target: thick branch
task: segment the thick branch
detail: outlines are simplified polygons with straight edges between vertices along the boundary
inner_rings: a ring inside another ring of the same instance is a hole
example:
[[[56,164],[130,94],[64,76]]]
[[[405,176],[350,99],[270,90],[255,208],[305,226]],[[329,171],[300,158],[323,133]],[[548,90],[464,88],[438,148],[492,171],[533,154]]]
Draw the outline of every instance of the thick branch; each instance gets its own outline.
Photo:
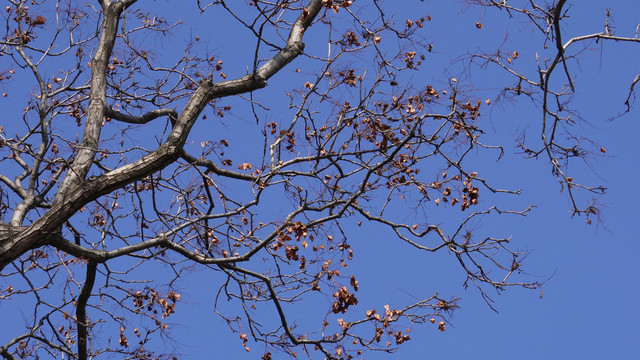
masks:
[[[150,111],[140,116],[133,116],[124,114],[117,112],[112,109],[107,107],[104,112],[105,116],[125,123],[134,124],[145,124],[160,117],[165,116],[169,116],[173,120],[178,117],[177,111],[173,109],[158,109]]]
[[[319,13],[322,8],[322,0],[312,0],[295,22],[291,30],[287,41],[287,45],[272,58],[263,65],[253,74],[247,75],[243,78],[215,83],[211,92],[209,100],[253,91],[266,86],[266,81],[292,61],[303,52],[304,46],[302,39],[305,32]]]
[[[91,64],[91,96],[87,112],[86,123],[84,129],[82,141],[77,155],[72,167],[69,171],[58,191],[56,202],[62,201],[72,189],[76,188],[86,176],[94,160],[100,137],[106,104],[106,88],[107,84],[106,75],[107,67],[114,45],[120,16],[127,4],[120,2],[108,2],[102,3],[104,15],[101,37],[94,57]]]
[[[201,112],[207,103],[204,99],[205,95],[209,93],[212,87],[211,82],[205,82],[196,90],[180,116],[166,142],[153,152],[132,163],[116,169],[98,177],[89,178],[66,196],[63,201],[56,202],[49,211],[37,220],[33,224],[16,236],[15,231],[16,227],[8,228],[9,238],[0,242],[0,270],[30,249],[51,243],[51,235],[56,234],[64,222],[86,204],[104,195],[162,169],[176,160],[180,154],[189,132]]]
[[[77,327],[78,337],[77,341],[78,347],[78,360],[85,360],[88,358],[87,349],[87,326],[88,324],[86,314],[86,306],[94,285],[96,274],[97,264],[94,262],[89,262],[87,266],[87,272],[85,282],[78,299],[76,311]]]

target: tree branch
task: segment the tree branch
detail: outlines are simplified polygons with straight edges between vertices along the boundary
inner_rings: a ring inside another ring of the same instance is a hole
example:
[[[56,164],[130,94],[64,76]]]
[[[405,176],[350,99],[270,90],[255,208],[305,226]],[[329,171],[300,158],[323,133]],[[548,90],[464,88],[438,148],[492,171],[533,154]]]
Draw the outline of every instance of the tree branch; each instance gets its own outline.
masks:
[[[91,63],[91,93],[82,140],[74,163],[59,188],[55,202],[60,202],[67,196],[71,189],[75,189],[84,179],[93,163],[99,142],[106,105],[106,95],[107,81],[106,77],[107,67],[114,45],[120,17],[125,8],[126,4],[122,2],[113,2],[105,3],[101,2],[104,12],[102,31],[98,47]]]
[[[172,109],[158,109],[150,111],[140,116],[133,116],[120,113],[115,111],[108,107],[104,110],[104,114],[106,117],[126,123],[133,124],[145,124],[151,121],[163,116],[167,116],[171,119],[172,123],[178,118],[178,114],[176,110]]]
[[[86,306],[91,294],[94,284],[96,275],[97,263],[93,262],[89,262],[87,265],[86,278],[77,302],[76,315],[78,339],[77,338],[78,358],[80,360],[84,360],[88,359],[87,347],[88,341],[88,331],[87,333],[88,322],[86,314]]]

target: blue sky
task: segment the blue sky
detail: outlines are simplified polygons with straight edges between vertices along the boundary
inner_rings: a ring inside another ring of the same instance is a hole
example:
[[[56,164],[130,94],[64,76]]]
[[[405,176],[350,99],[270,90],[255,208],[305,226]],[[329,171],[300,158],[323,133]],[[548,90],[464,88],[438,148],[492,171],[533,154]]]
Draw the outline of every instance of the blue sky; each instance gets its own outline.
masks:
[[[461,309],[455,312],[445,333],[429,325],[412,327],[411,339],[395,355],[367,354],[365,359],[400,358],[499,359],[634,358],[640,355],[640,313],[636,308],[640,295],[635,265],[639,254],[637,211],[640,196],[633,186],[640,175],[635,158],[639,152],[637,109],[614,121],[608,119],[622,111],[629,85],[639,70],[635,61],[640,55],[638,45],[607,42],[602,45],[591,43],[571,69],[577,77],[578,88],[573,105],[590,123],[576,126],[579,132],[606,148],[606,154],[593,159],[588,164],[572,163],[571,176],[606,186],[609,192],[598,199],[603,205],[604,223],[587,225],[585,217],[571,217],[568,197],[562,192],[545,159],[523,160],[517,152],[513,138],[524,129],[537,130],[540,111],[524,100],[513,103],[494,103],[489,113],[485,111],[482,122],[490,124],[488,137],[504,145],[507,150],[505,158],[498,163],[483,158],[480,173],[509,187],[523,188],[519,198],[498,198],[498,205],[522,207],[532,203],[538,207],[526,218],[512,217],[487,218],[474,224],[475,229],[513,236],[515,248],[531,251],[524,265],[531,281],[545,281],[537,291],[512,288],[494,297],[497,314],[487,306],[477,291],[463,289],[464,278],[451,259],[443,255],[416,254],[409,246],[389,240],[374,228],[359,230],[356,242],[367,241],[367,247],[358,246],[355,264],[361,287],[360,296],[372,303],[401,305],[438,290],[442,296],[461,296]],[[434,52],[427,60],[430,64],[414,75],[415,81],[444,82],[449,76],[467,76],[452,61],[469,51],[493,52],[502,43],[503,50],[520,52],[519,68],[529,75],[535,74],[535,54],[546,54],[539,35],[525,19],[517,16],[511,19],[496,10],[467,7],[460,2],[424,1],[399,1],[397,5],[386,2],[398,18],[431,15],[432,20],[421,34],[434,45]],[[174,335],[188,332],[189,338],[179,350],[194,359],[215,354],[220,357],[255,358],[256,354],[244,354],[235,334],[228,337],[223,323],[208,311],[210,292],[204,290],[201,297],[173,319],[180,324]],[[603,31],[604,5],[598,1],[581,1],[569,3],[569,18],[563,28],[564,38]],[[638,22],[633,1],[613,1],[606,4],[612,9],[617,34],[632,37]],[[492,98],[505,83],[497,81],[504,75],[490,67],[484,70],[472,69],[471,86]],[[297,75],[284,72],[271,81],[271,86],[285,85]],[[270,101],[275,91],[258,95]],[[308,315],[308,309],[302,309],[298,315],[301,320]],[[194,33],[206,32],[205,28],[193,25]],[[475,26],[476,20],[484,25],[479,31]],[[291,68],[301,67],[300,62],[293,62]],[[227,56],[221,44],[220,53]]]
[[[463,2],[405,0],[384,2],[397,21],[429,15],[432,19],[419,34],[435,47],[421,70],[412,74],[411,83],[445,85],[453,76],[474,90],[479,97],[492,99],[492,105],[482,109],[486,142],[502,144],[507,152],[499,163],[484,153],[477,154],[477,172],[500,186],[522,190],[522,196],[488,196],[479,206],[495,203],[501,207],[520,210],[533,203],[537,207],[525,218],[517,216],[488,217],[470,224],[473,231],[512,237],[513,248],[531,252],[524,264],[525,280],[545,282],[540,289],[511,288],[498,295],[490,290],[497,313],[486,304],[476,289],[463,287],[464,276],[452,257],[445,253],[421,254],[373,225],[351,230],[350,240],[357,254],[350,270],[357,274],[360,286],[358,312],[391,304],[399,307],[438,291],[444,297],[459,297],[461,309],[455,311],[444,333],[431,324],[411,327],[411,339],[394,355],[366,353],[364,359],[411,359],[434,358],[463,359],[568,359],[637,358],[640,354],[640,293],[637,270],[640,192],[635,189],[640,173],[636,160],[640,151],[638,109],[610,122],[611,117],[623,111],[627,90],[639,70],[640,44],[589,43],[577,62],[570,62],[571,72],[576,75],[577,92],[571,105],[586,119],[572,130],[606,148],[606,152],[583,163],[578,160],[570,165],[571,176],[584,182],[608,187],[607,195],[600,197],[605,222],[588,225],[584,216],[571,217],[569,198],[561,190],[546,159],[523,159],[513,141],[525,128],[533,137],[538,135],[540,111],[524,98],[511,103],[495,101],[497,93],[512,81],[495,67],[466,70],[459,58],[469,52],[494,52],[500,45],[504,51],[519,51],[517,68],[535,79],[535,56],[552,53],[544,48],[540,35],[521,15],[510,19],[501,11],[467,6]],[[167,350],[175,349],[185,359],[221,358],[258,359],[262,351],[261,345],[248,341],[252,351],[246,354],[240,341],[212,311],[212,300],[221,283],[208,271],[195,271],[178,284],[183,297],[170,321],[172,342],[166,341]],[[204,16],[198,16],[194,3],[176,8],[176,1],[156,0],[153,9],[171,20],[183,19],[184,24],[173,40],[148,39],[156,42],[162,56],[170,57],[188,37],[199,36],[204,46],[220,56],[230,77],[242,76],[247,66],[251,68],[253,44],[243,47],[247,35],[229,36],[228,19],[218,16],[213,8]],[[568,1],[569,17],[563,27],[565,41],[572,36],[599,32],[603,29],[605,5],[600,0]],[[293,70],[306,66],[304,60],[299,58],[254,96],[274,109],[264,119],[283,117],[276,111],[289,105],[283,92],[313,78]],[[218,138],[239,131],[260,133],[247,109],[238,108],[219,123],[199,122],[193,142],[212,134]],[[606,2],[613,11],[614,28],[619,36],[634,36],[639,19],[636,0]],[[304,305],[291,305],[291,317],[302,327],[327,313],[327,299],[312,299]],[[305,39],[308,51],[324,51],[322,27],[311,27]],[[2,304],[0,318],[22,317],[11,305]],[[0,329],[0,342],[11,335]],[[446,215],[433,215],[439,221],[446,222]],[[243,156],[244,148],[229,151]],[[287,355],[276,355],[273,359],[284,359]],[[149,1],[138,2],[143,9]]]

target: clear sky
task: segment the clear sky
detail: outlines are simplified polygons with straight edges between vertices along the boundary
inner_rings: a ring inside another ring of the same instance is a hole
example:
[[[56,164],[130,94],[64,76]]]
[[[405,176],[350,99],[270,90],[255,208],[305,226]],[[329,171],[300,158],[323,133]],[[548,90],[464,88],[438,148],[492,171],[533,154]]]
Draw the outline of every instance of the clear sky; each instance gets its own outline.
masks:
[[[541,112],[526,101],[495,103],[483,117],[489,137],[504,145],[508,153],[499,163],[484,158],[479,172],[491,179],[501,179],[504,186],[524,189],[519,199],[498,198],[498,204],[522,206],[534,203],[537,207],[527,218],[507,217],[489,218],[474,224],[474,229],[513,236],[515,248],[531,251],[524,265],[531,281],[546,281],[540,290],[512,289],[493,297],[498,314],[488,307],[477,291],[463,288],[464,277],[451,258],[442,255],[417,254],[407,245],[388,240],[374,229],[362,228],[358,233],[367,246],[357,246],[357,264],[362,297],[369,295],[369,303],[401,305],[437,290],[444,296],[462,297],[461,308],[455,312],[446,332],[438,332],[434,325],[415,326],[408,342],[395,355],[367,354],[366,359],[394,358],[399,359],[445,358],[452,359],[595,359],[610,358],[631,359],[640,356],[640,312],[637,308],[640,295],[636,264],[640,246],[638,213],[639,193],[634,187],[640,173],[636,158],[640,151],[638,109],[613,121],[608,120],[624,110],[624,101],[631,82],[638,73],[639,45],[608,42],[597,44],[590,42],[581,56],[579,64],[571,63],[578,89],[572,104],[588,122],[575,127],[579,133],[605,147],[606,154],[593,158],[587,165],[576,162],[571,170],[572,176],[606,186],[608,193],[598,199],[603,205],[604,223],[587,225],[584,216],[571,218],[569,199],[561,190],[545,159],[525,160],[517,153],[514,138],[524,129],[529,129],[534,137]],[[511,19],[502,11],[465,6],[461,1],[402,1],[386,3],[398,20],[428,15],[433,19],[421,33],[435,48],[422,71],[414,75],[416,81],[442,83],[448,77],[465,77],[459,66],[449,64],[467,52],[478,51],[492,53],[502,44],[503,51],[519,51],[522,71],[530,75],[535,74],[535,55],[546,53],[539,33],[520,15]],[[256,354],[245,354],[234,334],[229,342],[224,324],[208,311],[209,300],[204,296],[174,318],[180,325],[174,335],[189,334],[180,350],[194,359],[210,356],[254,359]],[[603,31],[605,5],[600,1],[569,1],[569,17],[563,27],[565,41],[574,36]],[[640,19],[635,1],[609,1],[606,5],[612,9],[615,29],[619,36],[633,36]],[[505,79],[497,69],[489,66],[485,69],[472,68],[469,80],[478,91],[486,92],[492,99],[505,83],[495,79]],[[272,82],[285,85],[295,75],[283,72]],[[185,22],[195,33],[206,32],[206,26],[194,25],[185,17]],[[308,309],[301,309],[300,319],[308,315]],[[290,67],[303,67],[297,59]],[[261,98],[270,100],[275,90]],[[220,45],[220,53],[226,57],[225,48]],[[484,25],[477,30],[476,21]]]
[[[497,102],[497,93],[512,81],[495,67],[467,68],[460,58],[469,52],[519,51],[518,69],[536,79],[535,55],[551,54],[539,32],[522,16],[509,17],[505,12],[466,5],[463,1],[415,0],[383,1],[398,22],[430,15],[431,19],[420,33],[434,47],[421,70],[411,75],[417,89],[427,84],[445,84],[455,76],[483,97],[492,99],[492,105],[483,108],[484,141],[503,145],[507,154],[498,162],[482,153],[477,156],[477,173],[505,188],[522,189],[522,196],[488,196],[479,206],[493,204],[519,210],[533,203],[536,207],[526,218],[515,216],[487,217],[471,224],[471,231],[512,237],[513,248],[531,252],[523,265],[527,275],[520,279],[545,282],[538,290],[511,288],[500,294],[491,291],[495,313],[474,288],[464,289],[464,276],[452,256],[420,253],[372,225],[360,228],[349,238],[357,254],[350,270],[357,274],[360,286],[358,311],[390,304],[399,307],[438,291],[442,297],[461,297],[460,308],[454,312],[444,333],[431,324],[412,327],[411,339],[395,354],[366,353],[364,359],[601,359],[605,358],[632,359],[640,357],[640,283],[636,275],[640,250],[639,191],[635,190],[640,174],[637,158],[640,153],[638,109],[614,120],[609,119],[625,110],[624,103],[630,84],[639,72],[640,44],[605,42],[591,43],[580,53],[580,62],[570,62],[570,69],[576,80],[577,90],[571,105],[585,119],[571,130],[607,149],[585,162],[577,160],[569,166],[571,176],[586,183],[606,186],[608,193],[598,198],[605,222],[588,225],[584,216],[571,217],[569,198],[564,194],[545,159],[523,159],[514,141],[524,129],[533,138],[539,136],[540,110],[525,99]],[[175,349],[181,359],[260,359],[261,345],[248,341],[252,351],[246,354],[239,339],[212,310],[213,297],[220,286],[208,271],[195,272],[179,284],[183,297],[170,321],[172,343],[167,340],[167,349]],[[230,35],[225,18],[218,16],[213,7],[206,16],[198,16],[194,1],[140,0],[138,6],[172,20],[184,20],[173,41],[154,39],[166,57],[185,44],[180,41],[195,35],[224,61],[229,77],[241,76],[252,60],[253,41],[245,48],[246,35]],[[600,1],[568,1],[568,18],[563,28],[565,41],[574,36],[603,31],[605,6],[612,9],[616,35],[635,37],[640,18],[636,0]],[[291,82],[305,83],[305,72],[295,73],[296,67],[304,69],[305,59],[297,59],[255,96],[276,108],[289,104],[284,92],[292,87]],[[213,133],[242,131],[256,125],[248,109],[236,109],[220,123],[200,121],[197,138]],[[312,316],[324,316],[329,309],[313,307],[291,306],[291,315],[303,327]],[[311,27],[305,39],[309,51],[324,51],[323,37],[320,26]],[[13,308],[1,303],[0,322]],[[0,344],[9,336],[0,325]],[[286,355],[274,354],[274,359],[286,359]],[[278,113],[264,115],[278,120]]]

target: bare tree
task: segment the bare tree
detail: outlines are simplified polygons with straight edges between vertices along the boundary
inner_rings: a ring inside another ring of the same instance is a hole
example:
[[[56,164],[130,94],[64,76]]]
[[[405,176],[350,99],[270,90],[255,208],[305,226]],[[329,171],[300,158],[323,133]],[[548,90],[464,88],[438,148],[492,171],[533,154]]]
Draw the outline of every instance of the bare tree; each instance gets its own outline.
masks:
[[[182,2],[199,8],[201,16],[225,15],[254,39],[244,49],[254,55],[241,64],[247,74],[236,78],[227,77],[223,55],[205,49],[199,36],[192,35],[179,56],[168,56],[155,49],[151,36],[169,39],[181,26],[148,11],[149,1],[8,0],[3,13],[5,33],[0,43],[0,83],[11,102],[26,84],[25,103],[4,111],[0,131],[0,269],[5,288],[0,289],[0,301],[22,301],[33,306],[32,316],[0,350],[5,359],[55,357],[86,359],[115,353],[126,359],[172,358],[151,351],[152,339],[166,330],[165,318],[174,313],[181,297],[174,287],[190,271],[209,271],[221,279],[215,310],[246,343],[250,338],[265,344],[264,360],[277,350],[298,356],[350,359],[367,350],[392,351],[408,339],[406,323],[435,323],[444,332],[447,315],[457,307],[456,299],[433,295],[399,309],[357,310],[358,275],[347,272],[355,249],[367,246],[353,235],[354,227],[378,224],[419,252],[448,252],[460,266],[468,284],[477,288],[490,305],[487,289],[501,290],[512,285],[533,288],[540,285],[521,276],[522,253],[509,247],[510,237],[473,237],[465,225],[484,215],[526,215],[531,208],[502,210],[491,204],[493,193],[518,194],[518,190],[500,189],[481,176],[467,159],[471,152],[499,158],[504,151],[500,145],[483,143],[479,119],[486,102],[451,78],[446,88],[411,84],[410,74],[425,65],[432,48],[423,34],[429,16],[398,20],[390,17],[394,2],[307,0]],[[544,157],[570,196],[573,213],[597,218],[600,210],[582,194],[605,192],[602,186],[582,185],[565,170],[569,161],[589,155],[583,141],[570,131],[574,117],[566,104],[575,90],[571,61],[581,53],[572,48],[588,41],[640,42],[639,36],[615,36],[606,13],[604,32],[564,39],[562,28],[567,12],[566,0],[543,6],[531,1],[518,8],[505,1],[468,2],[529,20],[554,52],[552,58],[540,58],[532,76],[511,66],[518,52],[474,53],[461,60],[470,68],[491,66],[512,76],[514,83],[504,88],[501,97],[529,96],[540,108],[539,140],[518,142],[526,157]],[[301,300],[318,291],[330,298],[323,322],[312,329],[298,329],[289,320],[285,304]],[[264,90],[270,80],[287,95],[288,111],[273,116]],[[226,132],[219,126],[225,116],[252,116],[244,132]],[[424,210],[451,208],[445,226],[427,221]],[[273,305],[277,322],[261,322],[257,307],[266,302]],[[239,303],[243,313],[228,313],[219,305],[223,298]],[[639,76],[631,80],[626,106],[629,110]],[[288,81],[294,72],[304,74],[313,81]]]

